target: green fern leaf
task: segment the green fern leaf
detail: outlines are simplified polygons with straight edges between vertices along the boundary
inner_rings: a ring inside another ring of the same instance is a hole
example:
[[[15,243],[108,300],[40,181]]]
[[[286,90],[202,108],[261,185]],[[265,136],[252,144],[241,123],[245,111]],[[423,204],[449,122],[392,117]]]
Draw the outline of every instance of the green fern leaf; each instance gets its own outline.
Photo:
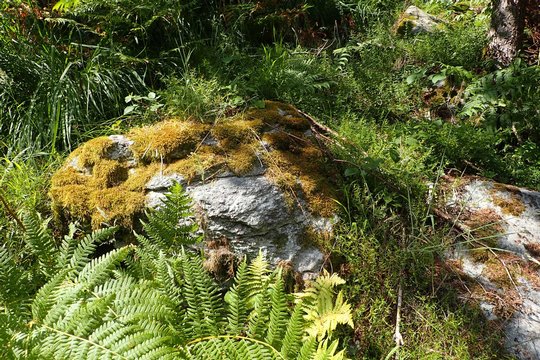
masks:
[[[20,215],[25,228],[25,235],[24,239],[29,248],[31,253],[36,257],[39,270],[47,279],[54,274],[56,269],[56,256],[58,252],[53,236],[50,233],[47,228],[49,220],[42,220],[40,216],[37,212],[23,211]]]
[[[334,287],[343,284],[345,281],[335,274],[330,275],[326,272],[321,276],[319,276],[305,292],[298,296],[304,300],[306,305],[304,318],[311,323],[307,330],[308,334],[316,338],[320,341],[326,336],[330,336],[333,330],[340,324],[346,324],[353,327],[352,317],[350,305],[343,298],[341,290],[334,299]]]
[[[168,249],[172,247],[184,244],[191,244],[195,242],[200,241],[200,237],[194,236],[197,227],[196,223],[187,221],[188,217],[192,215],[190,207],[191,201],[189,197],[184,192],[181,185],[177,183],[170,188],[170,193],[166,194],[166,198],[163,200],[163,204],[157,209],[152,209],[147,211],[147,221],[142,223],[147,236],[162,249]]]
[[[244,258],[238,269],[235,278],[234,284],[225,296],[225,300],[228,306],[228,323],[227,327],[228,333],[235,335],[241,335],[245,328],[249,311],[248,301],[250,290],[247,283],[248,273],[247,263]]]
[[[304,337],[304,331],[305,321],[303,316],[304,314],[303,304],[301,302],[296,304],[296,305],[286,327],[285,334],[283,338],[281,350],[280,351],[284,358],[291,359],[298,354],[302,345],[302,340]]]
[[[221,327],[223,308],[219,294],[219,290],[209,275],[204,269],[200,257],[189,256],[184,251],[181,256],[182,262],[181,262],[184,280],[183,289],[184,298],[186,303],[186,334],[193,338],[219,334]]]
[[[275,283],[273,285],[271,291],[271,308],[267,335],[265,340],[275,348],[280,348],[283,336],[285,332],[287,323],[287,319],[289,316],[287,305],[287,296],[285,292],[281,270],[278,270]]]

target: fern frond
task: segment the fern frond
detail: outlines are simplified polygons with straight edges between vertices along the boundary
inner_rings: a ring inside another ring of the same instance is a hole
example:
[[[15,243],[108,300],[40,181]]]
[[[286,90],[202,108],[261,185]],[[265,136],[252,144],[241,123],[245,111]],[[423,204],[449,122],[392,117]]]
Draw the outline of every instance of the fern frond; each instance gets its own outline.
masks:
[[[57,298],[55,294],[57,293],[57,289],[65,279],[67,274],[69,274],[69,269],[62,269],[52,278],[43,286],[42,286],[34,297],[32,305],[32,315],[34,319],[43,319],[56,302]]]
[[[156,289],[154,282],[147,280],[138,281],[118,268],[131,251],[133,247],[124,247],[90,261],[78,271],[79,263],[73,262],[74,269],[63,271],[49,283],[47,288],[34,303],[35,314],[44,316],[34,318],[33,338],[35,342],[34,355],[43,358],[66,359],[162,359],[184,358],[181,351],[172,347],[172,338],[177,334],[170,325],[169,321],[175,314],[167,297]],[[49,305],[39,307],[40,302]]]
[[[0,247],[0,305],[17,301],[28,296],[28,284],[24,284],[25,277],[22,270],[17,264],[12,254],[5,247]]]
[[[253,309],[249,315],[249,322],[247,334],[251,337],[255,339],[264,339],[267,331],[270,320],[271,304],[271,294],[269,289],[265,289],[262,291],[254,298],[254,302]]]
[[[317,348],[317,343],[316,339],[312,337],[308,337],[308,338],[304,340],[301,347],[297,357],[295,358],[298,360],[312,360],[314,354]]]
[[[170,188],[170,193],[166,194],[162,205],[157,209],[152,209],[147,211],[147,221],[142,223],[147,236],[162,249],[167,249],[172,246],[176,246],[184,244],[190,244],[200,240],[200,237],[193,236],[197,228],[196,223],[188,221],[188,217],[192,215],[190,207],[191,201],[189,197],[185,194],[181,185],[177,183]]]
[[[236,359],[241,360],[250,359],[272,360],[279,359],[284,360],[280,353],[265,342],[250,338],[241,336],[236,336],[222,335],[196,339],[188,344],[188,349],[193,359],[206,359],[210,360],[219,359],[224,359],[231,360]]]
[[[245,328],[247,321],[249,310],[248,302],[249,294],[250,293],[247,281],[248,277],[248,268],[246,260],[244,259],[239,266],[235,277],[234,284],[224,297],[227,304],[228,323],[227,328],[228,333],[234,335],[241,335]]]
[[[319,343],[317,350],[312,360],[345,360],[345,355],[344,350],[336,353],[339,343],[336,339],[330,345],[328,340],[324,340],[323,342]]]
[[[76,234],[78,230],[77,223],[70,223],[68,226],[68,232],[65,236],[60,246],[58,255],[56,260],[58,268],[63,268],[67,265],[69,260],[72,256],[77,246],[78,242],[76,238]]]
[[[81,270],[85,265],[92,254],[94,254],[96,249],[98,245],[110,239],[114,235],[117,230],[117,227],[106,228],[97,230],[85,236],[79,241],[77,246],[71,256],[69,262],[69,267],[77,271]]]
[[[260,294],[266,290],[269,283],[269,278],[271,274],[268,262],[264,258],[264,257],[261,251],[258,256],[249,264],[248,269],[248,276],[246,280],[247,286],[249,290],[248,299],[248,303],[249,309],[255,308],[254,307]]]
[[[287,319],[289,316],[287,305],[287,296],[284,287],[284,282],[280,268],[276,277],[276,280],[271,289],[271,307],[267,335],[265,340],[274,347],[278,349],[281,345],[282,339],[286,329]]]
[[[341,290],[334,299],[334,287],[343,284],[345,281],[335,274],[329,275],[326,271],[322,276],[318,277],[306,291],[298,296],[304,300],[306,305],[304,318],[311,323],[307,330],[308,334],[317,338],[320,342],[325,336],[329,337],[338,324],[346,324],[353,327],[352,317],[350,305],[343,298]]]
[[[196,338],[211,335],[215,335],[219,334],[222,326],[221,322],[222,320],[223,308],[219,294],[219,290],[207,272],[204,270],[201,258],[197,256],[189,256],[183,251],[181,257],[182,274],[184,278],[183,291],[186,310],[186,333],[192,338]]]
[[[49,220],[42,220],[40,216],[37,212],[27,211],[23,211],[20,215],[25,228],[24,240],[33,255],[36,257],[40,272],[47,278],[53,275],[56,269],[56,256],[58,252],[56,246],[54,238],[48,230],[47,227]]]
[[[284,358],[291,359],[298,354],[302,345],[302,340],[304,337],[304,331],[305,321],[303,316],[304,314],[303,304],[301,302],[296,304],[288,322],[280,351]]]
[[[5,247],[0,247],[0,345],[0,358],[5,359],[18,358],[17,354],[23,351],[24,346],[18,339],[20,334],[25,330],[25,326],[30,316],[30,305],[28,300],[32,287],[25,271],[17,266],[17,262],[11,253]]]
[[[174,303],[179,309],[182,303],[183,297],[181,289],[182,284],[176,281],[175,272],[167,259],[163,253],[160,253],[158,258],[156,261],[156,271],[155,280],[157,281],[159,288],[169,299],[173,303]]]
[[[249,274],[247,281],[247,285],[249,289],[248,301],[248,305],[251,311],[248,317],[248,334],[252,337],[258,339],[264,339],[268,326],[268,321],[270,320],[271,300],[271,286],[277,274],[270,272],[268,265],[261,252],[248,268]]]
[[[77,281],[79,283],[85,284],[86,288],[91,288],[105,281],[109,277],[112,270],[126,258],[133,248],[132,246],[127,246],[122,248],[113,250],[85,264],[78,274]]]

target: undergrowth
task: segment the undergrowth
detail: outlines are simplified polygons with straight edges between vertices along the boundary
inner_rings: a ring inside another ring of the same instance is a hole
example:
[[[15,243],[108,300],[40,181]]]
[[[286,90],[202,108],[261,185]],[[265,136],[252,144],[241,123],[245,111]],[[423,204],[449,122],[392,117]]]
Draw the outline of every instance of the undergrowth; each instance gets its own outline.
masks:
[[[289,102],[338,132],[346,144],[332,149],[345,181],[341,220],[336,236],[326,246],[333,251],[332,263],[348,283],[342,289],[347,301],[351,304],[355,330],[338,329],[339,346],[346,346],[349,357],[379,360],[392,352],[399,289],[402,289],[402,333],[405,344],[399,350],[399,358],[501,359],[501,331],[486,327],[478,308],[464,304],[457,298],[455,277],[440,260],[444,251],[454,239],[432,213],[427,199],[428,183],[435,182],[445,171],[456,170],[538,190],[540,189],[539,67],[518,59],[506,69],[496,69],[484,53],[489,17],[488,1],[242,1],[238,2],[122,0],[113,2],[100,0],[63,1],[6,0],[0,5],[0,209],[1,265],[16,270],[5,284],[16,313],[3,313],[0,338],[25,344],[53,341],[52,324],[36,316],[39,324],[26,325],[34,292],[52,278],[39,263],[50,260],[50,251],[67,256],[83,232],[72,227],[62,251],[62,229],[53,229],[54,241],[45,249],[32,249],[20,236],[20,209],[33,209],[48,218],[50,204],[46,196],[51,174],[59,167],[60,159],[83,141],[106,134],[126,131],[134,126],[160,121],[165,116],[202,120],[208,126],[251,107],[262,107],[265,100]],[[88,265],[111,261],[104,280],[110,287],[136,282],[137,292],[164,291],[158,297],[168,304],[155,311],[172,317],[170,308],[180,301],[174,288],[160,288],[162,277],[183,266],[199,267],[198,258],[184,253],[175,265],[157,254],[148,274],[134,260],[148,245],[118,249],[107,257],[91,260]],[[435,32],[416,36],[396,33],[395,25],[403,10],[412,3],[444,20],[445,26]],[[69,300],[59,303],[85,314],[102,311],[102,304],[117,306],[104,287],[103,297],[93,298],[87,309],[80,306],[92,296],[78,288],[64,289],[50,285]],[[170,345],[170,335],[184,330],[159,323],[149,333],[137,328],[145,342],[151,335]],[[79,264],[54,281],[72,281],[86,287],[89,279],[77,273]],[[55,313],[67,334],[74,329],[73,321]],[[28,218],[46,234],[52,227],[33,215]],[[213,346],[233,346],[226,338],[213,339]],[[132,325],[145,318],[138,309],[129,320]],[[28,353],[8,349],[14,357],[24,358]],[[45,251],[49,259],[40,259],[32,251]],[[318,342],[337,351],[332,342]],[[267,295],[274,294],[274,287],[266,287]],[[132,308],[130,295],[123,299]],[[279,276],[264,273],[277,282]],[[258,328],[260,318],[251,319]]]

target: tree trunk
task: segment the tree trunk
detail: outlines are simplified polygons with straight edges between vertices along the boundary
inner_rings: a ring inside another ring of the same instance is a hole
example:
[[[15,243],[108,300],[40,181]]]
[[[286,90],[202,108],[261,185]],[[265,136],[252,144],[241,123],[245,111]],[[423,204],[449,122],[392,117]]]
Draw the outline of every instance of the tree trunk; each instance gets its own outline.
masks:
[[[521,47],[524,28],[524,7],[526,0],[493,0],[493,10],[491,18],[491,27],[489,33],[489,42],[488,51],[490,55],[500,67],[509,65],[516,56]]]

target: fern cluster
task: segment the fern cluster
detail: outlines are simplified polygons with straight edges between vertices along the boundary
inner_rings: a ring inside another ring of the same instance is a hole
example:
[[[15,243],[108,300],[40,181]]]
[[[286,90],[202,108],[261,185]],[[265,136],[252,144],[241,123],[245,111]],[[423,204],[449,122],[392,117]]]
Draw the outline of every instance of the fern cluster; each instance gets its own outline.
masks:
[[[202,256],[187,251],[176,245],[193,241],[191,226],[180,227],[174,237],[176,244],[158,237],[172,231],[167,225],[175,213],[188,216],[186,196],[176,187],[161,209],[150,214],[145,225],[147,236],[139,235],[140,244],[123,246],[98,257],[94,256],[97,245],[113,236],[115,228],[102,229],[80,239],[74,226],[61,244],[57,245],[40,220],[33,214],[22,214],[26,230],[25,239],[41,272],[36,274],[31,270],[23,270],[7,249],[0,248],[0,340],[4,346],[2,358],[53,359],[344,359],[344,353],[331,335],[338,324],[351,324],[350,306],[334,288],[343,282],[337,275],[324,274],[312,283],[304,293],[293,295],[286,292],[282,272],[279,268],[272,271],[261,255],[249,264],[245,260],[240,264],[232,287],[224,292],[204,268]],[[26,285],[34,275],[42,276],[47,281],[34,293]]]

